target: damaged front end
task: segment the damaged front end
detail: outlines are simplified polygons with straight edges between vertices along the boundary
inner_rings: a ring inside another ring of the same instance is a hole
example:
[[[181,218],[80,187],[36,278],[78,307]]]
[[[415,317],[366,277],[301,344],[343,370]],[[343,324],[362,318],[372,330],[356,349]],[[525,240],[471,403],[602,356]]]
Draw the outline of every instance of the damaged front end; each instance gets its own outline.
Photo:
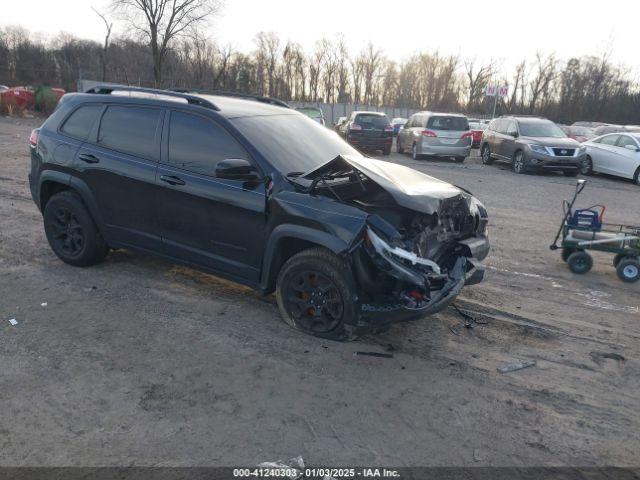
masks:
[[[438,312],[452,302],[464,286],[481,282],[484,276],[484,269],[480,262],[490,253],[487,229],[488,218],[486,209],[474,196],[459,188],[400,165],[359,157],[339,157],[304,177],[311,181],[311,193],[329,196],[367,213],[360,235],[355,239],[346,255],[360,290],[358,301],[361,314],[356,327],[372,326]]]

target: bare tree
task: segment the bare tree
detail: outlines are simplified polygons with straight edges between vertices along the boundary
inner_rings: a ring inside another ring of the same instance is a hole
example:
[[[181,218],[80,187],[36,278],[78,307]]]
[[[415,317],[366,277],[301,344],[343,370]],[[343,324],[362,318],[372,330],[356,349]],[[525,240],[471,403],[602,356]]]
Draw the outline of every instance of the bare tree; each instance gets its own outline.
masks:
[[[486,87],[494,73],[494,67],[492,62],[486,65],[481,65],[476,69],[476,60],[471,60],[466,62],[465,63],[465,72],[468,84],[467,110],[471,111],[479,106],[484,94],[484,88]]]
[[[172,42],[177,37],[183,34],[187,29],[196,28],[209,17],[218,12],[221,6],[221,0],[113,0],[112,5],[113,10],[122,14],[129,20],[131,24],[148,42],[151,50],[153,61],[153,72],[156,85],[161,85],[163,72],[162,67]]]
[[[106,33],[104,43],[101,54],[102,72],[101,80],[106,82],[106,77],[108,65],[108,59],[109,39],[112,31],[113,23],[108,21],[106,15],[100,12],[93,7],[91,7],[94,12],[101,18],[105,25],[106,29]]]

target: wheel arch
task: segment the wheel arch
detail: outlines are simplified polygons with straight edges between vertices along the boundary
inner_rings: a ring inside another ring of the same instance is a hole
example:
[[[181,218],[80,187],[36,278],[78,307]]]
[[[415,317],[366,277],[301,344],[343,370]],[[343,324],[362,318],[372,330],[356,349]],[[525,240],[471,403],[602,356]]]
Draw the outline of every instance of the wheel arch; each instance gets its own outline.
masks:
[[[337,255],[347,250],[348,246],[345,242],[330,234],[305,226],[289,224],[283,224],[274,228],[267,242],[264,254],[261,281],[261,291],[265,294],[273,292],[279,271],[289,258],[302,251],[312,248],[323,247]]]
[[[71,175],[57,171],[48,170],[41,173],[39,181],[38,196],[38,206],[43,213],[44,209],[51,196],[63,191],[72,191],[79,195],[84,204],[87,208],[99,231],[104,239],[105,228],[95,198],[88,185],[80,179]]]

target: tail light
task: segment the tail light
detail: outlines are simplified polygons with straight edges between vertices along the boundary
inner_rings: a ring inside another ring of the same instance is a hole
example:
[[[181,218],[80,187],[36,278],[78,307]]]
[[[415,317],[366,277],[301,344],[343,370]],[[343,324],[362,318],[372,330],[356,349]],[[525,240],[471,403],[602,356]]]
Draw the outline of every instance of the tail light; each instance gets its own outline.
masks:
[[[31,147],[35,148],[37,145],[38,140],[39,136],[39,130],[41,129],[33,129],[31,133],[29,139],[29,143]]]
[[[386,127],[385,125],[384,131],[388,132],[392,132],[394,130],[393,127],[394,126],[388,125]]]
[[[437,137],[437,134],[434,132],[430,130],[423,130],[422,133],[423,136],[432,137]]]
[[[351,130],[362,130],[362,126],[358,124],[352,123],[349,128]]]
[[[473,137],[473,133],[471,132],[465,132],[461,137],[461,139],[467,138],[471,138]]]

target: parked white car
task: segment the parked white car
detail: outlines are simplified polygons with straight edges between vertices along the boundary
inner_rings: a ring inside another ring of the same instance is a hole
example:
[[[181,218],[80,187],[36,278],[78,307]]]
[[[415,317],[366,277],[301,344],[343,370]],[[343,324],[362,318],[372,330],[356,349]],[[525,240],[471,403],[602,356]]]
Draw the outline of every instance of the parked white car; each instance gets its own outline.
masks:
[[[631,179],[640,186],[640,132],[622,132],[603,135],[582,143],[587,149],[587,156],[581,167],[581,173],[587,175],[593,172],[599,172]]]

